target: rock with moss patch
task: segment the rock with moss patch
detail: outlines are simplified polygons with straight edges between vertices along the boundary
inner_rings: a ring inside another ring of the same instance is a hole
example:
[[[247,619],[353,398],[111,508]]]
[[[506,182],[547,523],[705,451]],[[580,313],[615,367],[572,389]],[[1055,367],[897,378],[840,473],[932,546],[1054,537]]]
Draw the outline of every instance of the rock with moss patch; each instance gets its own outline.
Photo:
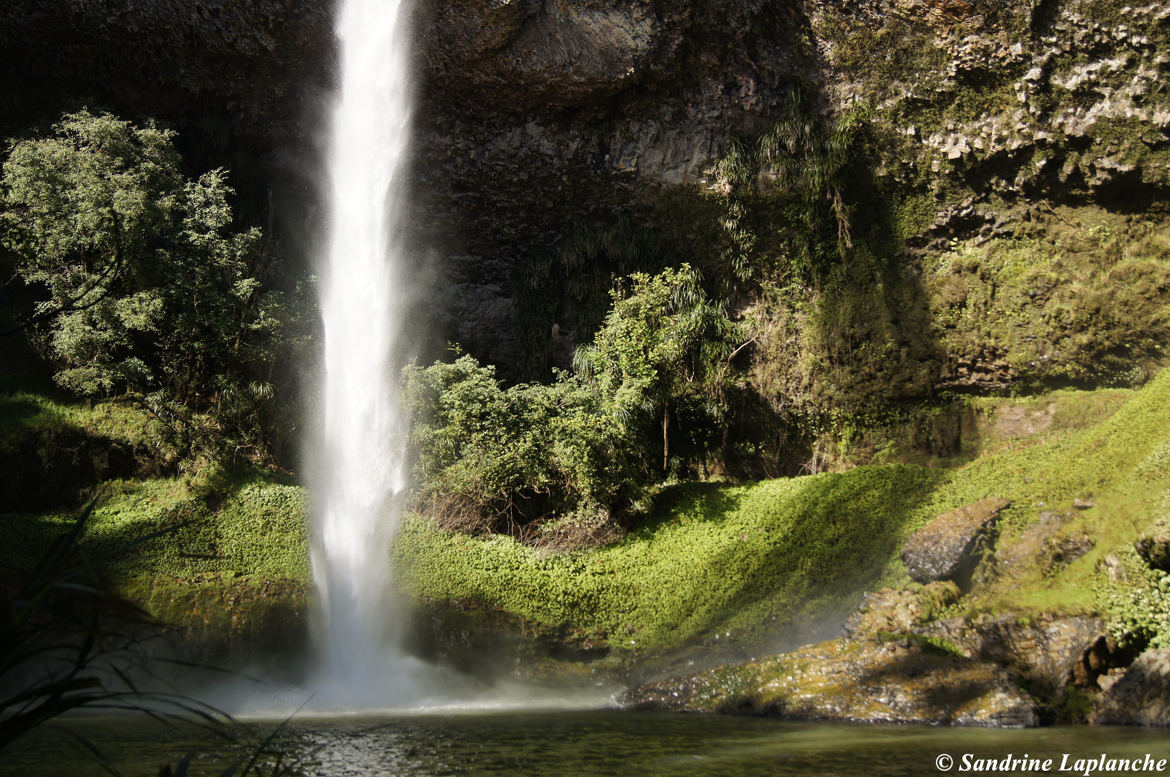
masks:
[[[1092,685],[1097,675],[1105,671],[1107,662],[1093,651],[1097,643],[1105,637],[1105,626],[1100,618],[1093,616],[1046,614],[1028,619],[1009,612],[999,616],[985,615],[947,619],[920,628],[919,633],[955,644],[967,655],[977,659],[990,660],[1007,666],[1027,677],[1033,690],[1043,696],[1060,694],[1074,680],[1083,685]]]
[[[792,719],[887,723],[917,723],[1004,727],[1034,726],[1038,720],[1031,701],[1012,681],[1008,673],[994,664],[941,654],[912,639],[891,642],[835,640],[801,648],[793,652],[736,665],[722,665],[692,675],[644,685],[627,692],[621,701],[634,708],[679,711],[733,712],[775,715]]]
[[[1151,531],[1139,538],[1135,544],[1135,549],[1144,562],[1153,569],[1165,571],[1170,571],[1170,526],[1164,521],[1159,521]]]
[[[1011,504],[1007,499],[987,498],[975,503],[941,514],[909,538],[903,548],[901,556],[911,578],[922,583],[940,580],[954,580],[961,585],[969,580],[982,552],[991,542],[999,514]]]
[[[1038,568],[1047,573],[1053,573],[1085,555],[1095,546],[1094,540],[1083,532],[1069,532],[1065,529],[1074,517],[1069,513],[1046,510],[1039,513],[1036,521],[1031,524],[1017,537],[1009,541],[1002,541],[993,558],[995,574],[1010,576],[1020,574],[1027,569]]]
[[[899,588],[887,588],[866,594],[862,601],[846,621],[842,629],[844,635],[849,638],[877,638],[884,634],[894,634],[914,631],[916,627],[936,616],[937,611],[957,601],[962,596],[956,584],[949,581],[936,581],[923,586],[916,585]]]
[[[1105,689],[1098,698],[1097,704],[1089,719],[1094,724],[1170,726],[1170,647],[1145,652],[1122,674]]]

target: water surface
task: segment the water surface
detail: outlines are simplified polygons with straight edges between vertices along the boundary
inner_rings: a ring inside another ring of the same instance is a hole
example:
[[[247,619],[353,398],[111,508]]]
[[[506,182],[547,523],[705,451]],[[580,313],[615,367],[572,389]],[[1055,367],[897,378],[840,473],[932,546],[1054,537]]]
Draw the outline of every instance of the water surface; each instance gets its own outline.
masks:
[[[1077,774],[1057,769],[1065,753],[1070,765],[1079,758],[1151,756],[1170,759],[1170,734],[1146,729],[1075,727],[1022,730],[998,730],[791,723],[767,718],[603,711],[553,711],[301,719],[289,724],[277,739],[278,748],[307,775],[337,777],[437,777],[441,775],[533,776],[752,777],[763,775],[862,775],[869,777],[941,774],[935,762],[943,753],[955,759],[951,772],[961,774],[962,756],[1001,759],[1008,755],[1055,759],[1051,771],[1013,770],[1018,774]],[[121,774],[157,776],[160,764],[176,764],[186,753],[194,753],[193,774],[217,774],[247,751],[189,726],[165,727],[136,718],[80,719],[48,726],[0,756],[0,774],[67,777],[104,773],[94,757],[71,743],[67,728],[96,742]],[[256,722],[247,725],[258,736],[267,736],[278,723]],[[1112,775],[1132,772],[1097,772]]]

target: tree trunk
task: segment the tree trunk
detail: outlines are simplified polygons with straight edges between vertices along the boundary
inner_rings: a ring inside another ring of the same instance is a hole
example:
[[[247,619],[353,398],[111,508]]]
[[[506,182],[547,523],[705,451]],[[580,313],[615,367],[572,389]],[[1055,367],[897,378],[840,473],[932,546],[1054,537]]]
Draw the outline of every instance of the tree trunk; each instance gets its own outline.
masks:
[[[663,442],[663,471],[664,475],[668,472],[669,450],[668,430],[669,428],[669,406],[668,402],[664,402],[664,407],[662,424]]]

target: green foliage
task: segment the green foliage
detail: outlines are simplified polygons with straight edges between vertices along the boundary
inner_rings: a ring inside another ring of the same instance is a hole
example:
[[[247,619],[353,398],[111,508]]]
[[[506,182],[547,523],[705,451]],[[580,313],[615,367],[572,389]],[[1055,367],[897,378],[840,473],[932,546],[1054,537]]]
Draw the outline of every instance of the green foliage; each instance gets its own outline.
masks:
[[[790,631],[815,626],[851,607],[864,590],[878,583],[899,546],[916,505],[937,481],[937,474],[917,467],[891,466],[858,469],[844,474],[769,481],[741,486],[691,484],[666,489],[649,519],[624,540],[599,549],[547,556],[502,536],[480,540],[439,530],[421,518],[409,522],[394,547],[402,586],[410,593],[431,599],[480,601],[543,624],[566,625],[607,636],[612,647],[627,651],[652,651],[727,632],[758,643],[773,627]]]
[[[404,589],[424,599],[480,602],[536,622],[606,636],[613,648],[652,651],[727,632],[751,642],[769,633],[792,633],[804,625],[829,622],[857,603],[862,590],[905,582],[897,552],[908,535],[940,513],[991,496],[1013,501],[1003,518],[1000,545],[1010,544],[1046,510],[1064,510],[1074,515],[1063,531],[1070,535],[1088,534],[1096,543],[1091,552],[1051,574],[1039,562],[1003,570],[962,599],[963,611],[1014,612],[1024,617],[1041,612],[1102,612],[1113,620],[1115,633],[1165,639],[1168,595],[1159,588],[1162,575],[1148,571],[1121,584],[1108,577],[1106,558],[1112,554],[1135,559],[1131,546],[1151,516],[1170,510],[1170,471],[1165,464],[1170,419],[1170,371],[1165,371],[1137,392],[1104,391],[1109,407],[1126,400],[1117,411],[1105,416],[1094,392],[1062,392],[1054,401],[1069,420],[1085,416],[1088,427],[1078,429],[1068,420],[1036,439],[1005,440],[958,466],[938,471],[903,465],[867,466],[845,472],[741,485],[691,484],[669,488],[660,494],[648,519],[623,540],[597,549],[549,556],[502,536],[483,540],[442,532],[421,518],[410,522],[396,547]],[[1072,509],[1072,499],[1092,493],[1097,506],[1084,512]],[[928,609],[936,615],[948,608],[949,598],[941,588]],[[1076,404],[1089,404],[1093,412],[1077,413]],[[1108,592],[1107,604],[1099,605],[1100,591]]]
[[[964,601],[971,610],[997,612],[1115,612],[1113,605],[1101,608],[1101,591],[1111,591],[1124,598],[1127,585],[1110,578],[1111,554],[1123,558],[1132,554],[1132,545],[1154,516],[1165,513],[1170,486],[1170,471],[1156,465],[1170,432],[1170,371],[1164,370],[1111,415],[1086,429],[1055,429],[1040,438],[1009,440],[983,453],[969,464],[947,473],[941,486],[922,507],[926,517],[990,496],[1009,498],[1013,505],[1001,517],[1001,548],[1021,540],[1020,534],[1040,521],[1039,513],[1050,510],[1072,516],[1053,539],[1088,535],[1093,541],[1092,550],[1066,566],[1055,568],[1039,562],[1002,571]],[[1090,496],[1097,506],[1087,510],[1074,510],[1072,500]],[[1094,393],[1082,394],[1087,403],[1094,404]],[[1072,392],[1066,392],[1065,401],[1076,399]]]
[[[183,177],[171,133],[149,125],[142,129],[110,116],[81,112],[65,116],[49,137],[12,143],[2,178],[2,243],[19,257],[16,270],[26,284],[45,293],[27,321],[43,354],[57,364],[56,382],[78,395],[94,397],[129,391],[142,398],[158,418],[169,425],[184,448],[204,447],[214,440],[225,447],[264,447],[258,424],[260,404],[272,398],[271,370],[286,316],[280,295],[263,292],[253,274],[261,259],[260,231],[232,231],[225,172],[216,169],[190,181]]]
[[[732,274],[741,282],[779,279],[804,284],[822,278],[832,267],[844,260],[853,244],[850,194],[857,186],[868,111],[858,107],[834,121],[826,121],[808,106],[801,92],[792,91],[784,112],[771,130],[752,143],[733,141],[714,169],[726,210],[721,223],[731,242],[724,259]]]
[[[428,513],[441,516],[449,527],[466,529],[509,530],[552,511],[570,510],[596,490],[594,479],[574,477],[587,469],[584,457],[560,457],[567,443],[562,430],[575,426],[589,399],[577,383],[566,379],[551,387],[524,384],[504,389],[496,378],[494,368],[481,366],[466,354],[449,364],[438,362],[428,368],[410,367],[406,373],[405,404],[412,418],[412,445],[418,454],[413,475]],[[580,442],[606,445],[605,428],[596,428],[592,437]]]
[[[517,308],[521,374],[532,377],[547,375],[554,363],[566,363],[566,347],[590,341],[602,323],[611,303],[610,291],[618,279],[636,272],[656,273],[679,260],[665,247],[661,233],[634,223],[628,213],[622,212],[609,221],[575,223],[569,229],[553,253],[525,258],[512,272],[511,277]]]
[[[593,344],[577,350],[575,375],[560,373],[552,385],[522,384],[504,389],[491,367],[483,367],[466,355],[450,363],[407,369],[405,400],[413,421],[412,443],[417,453],[415,472],[422,508],[451,526],[469,530],[514,531],[553,514],[607,515],[628,505],[641,487],[667,471],[671,457],[671,418],[686,422],[673,436],[683,442],[684,455],[704,454],[717,439],[716,431],[726,409],[721,397],[728,371],[727,360],[736,330],[723,311],[709,302],[701,289],[697,273],[685,266],[652,276],[635,274],[613,291],[613,306]],[[656,455],[655,436],[662,441],[661,458]]]
[[[269,579],[307,580],[309,573],[306,527],[307,501],[304,489],[252,479],[214,486],[177,477],[145,480],[119,480],[106,483],[98,497],[91,516],[79,540],[80,549],[97,557],[113,556],[104,569],[115,582],[126,582],[137,577],[197,578],[207,574],[246,575]],[[22,571],[36,554],[71,525],[73,518],[68,514],[33,515],[0,513],[5,535],[13,540],[0,553],[0,568]],[[116,556],[113,551],[130,546],[134,552]]]
[[[1125,584],[1099,582],[1095,589],[1100,607],[1109,617],[1111,633],[1122,648],[1170,648],[1170,573],[1148,568],[1132,549],[1127,548],[1118,554],[1125,574]]]
[[[26,436],[53,432],[66,427],[81,429],[89,435],[135,447],[141,446],[151,449],[160,460],[166,460],[172,453],[166,446],[157,420],[137,407],[124,402],[108,401],[92,403],[65,402],[46,395],[23,391],[0,395],[0,453],[14,451]]]
[[[1094,208],[1066,209],[1043,221],[1042,229],[979,244],[961,243],[929,265],[923,279],[930,303],[930,323],[946,351],[966,360],[981,352],[999,353],[1021,384],[1035,384],[1041,380],[1082,383],[1138,383],[1146,378],[1145,361],[1162,357],[1170,330],[1170,241],[1165,223],[1134,221]]]
[[[690,434],[689,454],[707,454],[717,442],[709,436],[725,422],[728,410],[725,391],[731,379],[728,360],[741,333],[719,304],[710,301],[702,289],[697,272],[686,265],[652,277],[636,273],[613,291],[613,307],[592,344],[579,349],[574,359],[574,369],[604,401],[605,412],[632,434],[661,422],[662,472],[668,472],[670,455],[669,432],[672,412],[689,425],[682,432]]]

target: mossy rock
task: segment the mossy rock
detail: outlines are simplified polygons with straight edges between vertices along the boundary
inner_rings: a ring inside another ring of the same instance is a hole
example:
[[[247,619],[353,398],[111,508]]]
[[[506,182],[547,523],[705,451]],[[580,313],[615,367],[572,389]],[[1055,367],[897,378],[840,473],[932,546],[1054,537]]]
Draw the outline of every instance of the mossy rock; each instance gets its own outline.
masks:
[[[620,699],[625,705],[640,709],[767,714],[792,719],[882,723],[916,723],[1008,727],[1036,726],[1037,719],[1031,699],[1015,685],[1008,673],[993,663],[945,655],[923,648],[922,642],[911,639],[891,642],[836,640],[802,648],[792,652],[736,665],[723,665],[688,676],[644,685],[626,692]]]

